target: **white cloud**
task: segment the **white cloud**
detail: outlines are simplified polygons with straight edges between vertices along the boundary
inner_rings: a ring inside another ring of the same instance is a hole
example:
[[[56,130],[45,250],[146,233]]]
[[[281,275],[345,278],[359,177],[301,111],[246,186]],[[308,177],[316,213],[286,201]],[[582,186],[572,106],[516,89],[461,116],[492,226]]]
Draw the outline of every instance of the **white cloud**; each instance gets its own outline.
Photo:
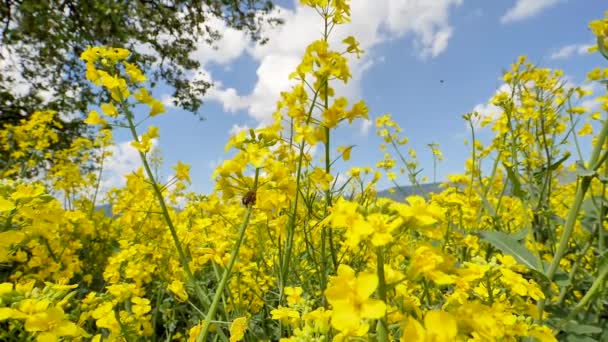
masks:
[[[236,135],[243,131],[251,129],[250,128],[250,127],[246,125],[244,125],[234,124],[229,131],[229,133],[232,137],[232,135]]]
[[[566,75],[562,77],[564,82],[563,87],[567,90],[579,86],[583,89],[592,91],[592,95],[587,96],[578,102],[573,102],[572,106],[579,106],[588,108],[591,112],[599,110],[601,103],[597,101],[597,97],[603,95],[605,91],[605,89],[602,84],[595,82],[590,83],[588,82],[582,84],[574,82],[570,76]],[[477,104],[472,111],[480,114],[474,122],[475,128],[480,128],[480,122],[489,117],[493,120],[497,119],[502,114],[502,110],[501,108],[490,103],[491,99],[487,101],[489,102]],[[496,90],[495,95],[504,92],[511,94],[512,90],[511,86],[507,84],[503,84]],[[518,101],[516,101],[516,105],[520,105]],[[577,98],[575,94],[573,101]]]
[[[452,34],[452,29],[448,23],[449,10],[453,6],[457,6],[462,4],[462,0],[436,0],[432,1],[422,0],[388,0],[388,28],[390,33],[394,34],[398,38],[408,33],[414,34],[414,46],[419,50],[421,57],[436,57],[447,48],[447,43]],[[374,6],[375,2],[368,2],[370,7]]]
[[[526,19],[536,15],[548,8],[557,4],[560,0],[517,0],[514,6],[509,9],[504,15],[501,19],[501,23],[506,23],[513,22]]]
[[[175,98],[173,96],[166,94],[162,96],[161,101],[166,108],[174,108],[175,106],[174,102]]]
[[[594,45],[592,44],[573,44],[567,45],[562,47],[558,50],[550,54],[550,59],[555,60],[562,59],[566,59],[574,55],[583,55],[588,54],[588,49]]]
[[[477,104],[473,109],[472,112],[476,112],[480,115],[473,119],[473,123],[476,129],[479,129],[481,122],[490,117],[493,120],[497,119],[502,113],[502,109],[494,104],[490,103],[491,99],[487,101],[489,102]],[[506,84],[503,84],[496,90],[495,95],[504,92],[511,93],[512,89],[510,85]]]
[[[231,28],[227,27],[224,21],[218,18],[212,17],[204,24],[220,32],[223,38],[215,42],[213,46],[211,46],[204,40],[200,40],[197,45],[197,50],[191,57],[194,59],[199,61],[203,66],[211,62],[216,63],[221,65],[225,65],[237,58],[243,53],[247,45],[247,38],[244,32]]]
[[[130,145],[132,141],[127,141],[116,144],[109,147],[109,151],[113,154],[104,160],[102,178],[100,185],[101,194],[115,187],[123,187],[126,183],[125,176],[135,171],[142,166],[142,163],[138,151]],[[154,149],[158,144],[158,139],[152,139],[152,145]]]
[[[353,76],[348,85],[342,86],[335,84],[336,93],[353,100],[359,99],[361,91],[361,82],[363,74],[375,63],[373,49],[380,43],[410,35],[417,55],[421,58],[433,58],[445,51],[453,31],[448,21],[450,9],[462,4],[462,0],[380,0],[376,1],[354,0],[351,4],[351,23],[336,28],[332,33],[330,43],[337,47],[345,37],[352,35],[356,37],[366,52],[361,59],[351,58],[351,72]],[[244,45],[242,39],[238,46],[230,42],[219,44],[220,48],[217,53],[235,58],[243,46],[247,46],[244,50],[258,62],[257,81],[252,91],[248,94],[239,94],[234,88],[224,87],[216,82],[216,87],[208,92],[206,100],[221,102],[225,111],[230,112],[245,110],[260,123],[269,123],[276,108],[276,102],[281,92],[288,90],[291,84],[287,77],[297,66],[308,43],[321,38],[322,20],[314,10],[298,5],[294,10],[282,8],[274,14],[284,19],[285,24],[273,28],[267,27],[265,31],[270,40],[266,45]],[[379,57],[375,60],[383,63],[383,57]],[[236,35],[229,39],[238,40]],[[226,52],[221,52],[222,48],[227,48]]]
[[[367,136],[371,127],[372,127],[373,122],[371,120],[363,119],[365,120],[361,120],[360,130],[359,131],[362,136]]]

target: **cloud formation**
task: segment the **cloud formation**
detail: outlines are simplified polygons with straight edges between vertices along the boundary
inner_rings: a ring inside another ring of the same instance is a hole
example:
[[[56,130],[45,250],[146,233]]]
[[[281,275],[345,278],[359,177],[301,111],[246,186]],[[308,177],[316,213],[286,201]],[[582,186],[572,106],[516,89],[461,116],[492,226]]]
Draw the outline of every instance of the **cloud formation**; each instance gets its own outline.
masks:
[[[210,53],[207,49],[205,54],[201,53],[204,62],[227,63],[239,57],[239,53],[247,53],[259,64],[256,71],[257,82],[249,94],[239,94],[237,90],[231,87],[225,87],[219,82],[206,94],[206,100],[221,103],[225,111],[230,112],[245,111],[257,121],[264,124],[271,121],[280,92],[288,90],[291,84],[287,76],[296,68],[307,45],[320,37],[321,19],[314,10],[298,5],[292,10],[279,7],[274,15],[284,19],[285,24],[275,28],[266,28],[267,35],[270,39],[266,45],[243,45],[243,37],[233,33],[228,29],[217,49]],[[350,35],[356,36],[366,53],[361,59],[352,58],[351,63],[352,80],[345,86],[336,86],[337,93],[355,101],[360,97],[363,74],[383,57],[374,56],[373,49],[382,43],[394,40],[411,35],[413,48],[420,59],[435,58],[445,51],[454,32],[448,21],[450,10],[462,4],[462,0],[380,0],[376,1],[354,0],[351,4],[352,23],[336,28],[331,37],[331,44],[340,44],[341,40]],[[368,127],[364,123],[361,127],[362,132],[367,132]]]
[[[560,0],[517,0],[514,6],[509,9],[503,16],[501,19],[502,24],[507,23],[524,20],[534,16],[540,13],[544,10],[549,8],[557,4]]]
[[[584,55],[589,53],[588,50],[595,44],[572,44],[570,45],[566,45],[555,51],[548,57],[553,60],[567,59],[575,55]]]

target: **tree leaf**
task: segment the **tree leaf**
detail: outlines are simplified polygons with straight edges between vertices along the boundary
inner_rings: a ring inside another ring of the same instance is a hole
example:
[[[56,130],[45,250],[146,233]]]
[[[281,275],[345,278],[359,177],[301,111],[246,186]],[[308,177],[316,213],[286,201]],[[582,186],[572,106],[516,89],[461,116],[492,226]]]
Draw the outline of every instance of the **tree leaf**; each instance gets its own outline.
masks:
[[[512,256],[519,262],[530,269],[541,272],[543,272],[536,257],[522,244],[514,236],[496,231],[482,231],[480,234],[482,238],[503,252]]]

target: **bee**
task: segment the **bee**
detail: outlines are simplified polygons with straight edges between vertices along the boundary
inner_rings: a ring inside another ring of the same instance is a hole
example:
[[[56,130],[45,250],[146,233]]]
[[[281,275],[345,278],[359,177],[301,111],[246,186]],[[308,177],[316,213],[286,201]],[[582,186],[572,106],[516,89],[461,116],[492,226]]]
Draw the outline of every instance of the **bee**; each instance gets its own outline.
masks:
[[[255,204],[256,200],[256,192],[254,191],[249,191],[242,199],[242,204],[246,206],[253,205]]]

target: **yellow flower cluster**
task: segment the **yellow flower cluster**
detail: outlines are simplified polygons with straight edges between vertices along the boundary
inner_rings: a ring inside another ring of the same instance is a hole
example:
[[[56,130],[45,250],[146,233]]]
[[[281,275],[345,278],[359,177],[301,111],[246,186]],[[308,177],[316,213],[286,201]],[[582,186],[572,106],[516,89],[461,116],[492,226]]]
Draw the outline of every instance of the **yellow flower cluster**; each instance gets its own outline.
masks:
[[[22,162],[7,165],[0,182],[0,340],[187,341],[418,341],[422,342],[599,340],[607,338],[604,302],[608,272],[605,215],[608,144],[608,127],[600,112],[592,113],[577,104],[591,95],[587,89],[566,87],[561,71],[538,68],[521,56],[503,76],[506,87],[491,100],[498,112],[486,117],[474,112],[463,116],[472,129],[471,155],[462,174],[451,175],[436,194],[404,194],[401,201],[378,198],[375,187],[382,176],[398,184],[404,174],[416,192],[421,189],[422,169],[401,128],[388,114],[375,118],[384,158],[374,167],[354,167],[339,176],[333,163],[356,152],[354,146],[332,146],[332,133],[338,126],[369,118],[367,105],[337,96],[332,84],[350,80],[349,61],[363,53],[355,37],[345,38],[336,49],[328,38],[332,27],[350,22],[350,4],[343,0],[302,0],[322,15],[326,34],[309,45],[292,76],[295,83],[291,90],[281,94],[271,125],[234,134],[225,147],[234,153],[214,171],[215,190],[207,196],[188,192],[190,166],[180,162],[173,167],[174,177],[162,185],[154,169],[161,162],[152,151],[160,130],[152,125],[140,136],[132,106],[147,105],[149,118],[166,111],[142,84],[147,78],[137,65],[127,62],[130,52],[122,48],[91,47],[80,56],[87,65],[86,78],[100,86],[110,100],[89,113],[86,123],[101,126],[96,140],[77,139],[67,150],[56,153],[57,164],[47,173],[45,182],[9,181],[37,162],[55,140],[53,112],[37,112],[28,120],[0,131],[0,146]],[[110,190],[103,199],[112,206],[110,215],[97,210],[99,173],[112,138],[108,126],[128,127],[144,166],[126,177],[126,186]],[[605,41],[608,25],[605,19],[591,23],[592,32]],[[484,144],[476,138],[476,130],[490,126],[495,137]],[[435,163],[443,157],[436,143],[428,144]],[[601,81],[608,73],[598,68],[588,78]],[[608,110],[608,96],[600,96],[601,110]],[[590,154],[581,136],[592,135]],[[312,149],[322,150],[321,158],[312,156]],[[97,167],[87,169],[74,158]]]

